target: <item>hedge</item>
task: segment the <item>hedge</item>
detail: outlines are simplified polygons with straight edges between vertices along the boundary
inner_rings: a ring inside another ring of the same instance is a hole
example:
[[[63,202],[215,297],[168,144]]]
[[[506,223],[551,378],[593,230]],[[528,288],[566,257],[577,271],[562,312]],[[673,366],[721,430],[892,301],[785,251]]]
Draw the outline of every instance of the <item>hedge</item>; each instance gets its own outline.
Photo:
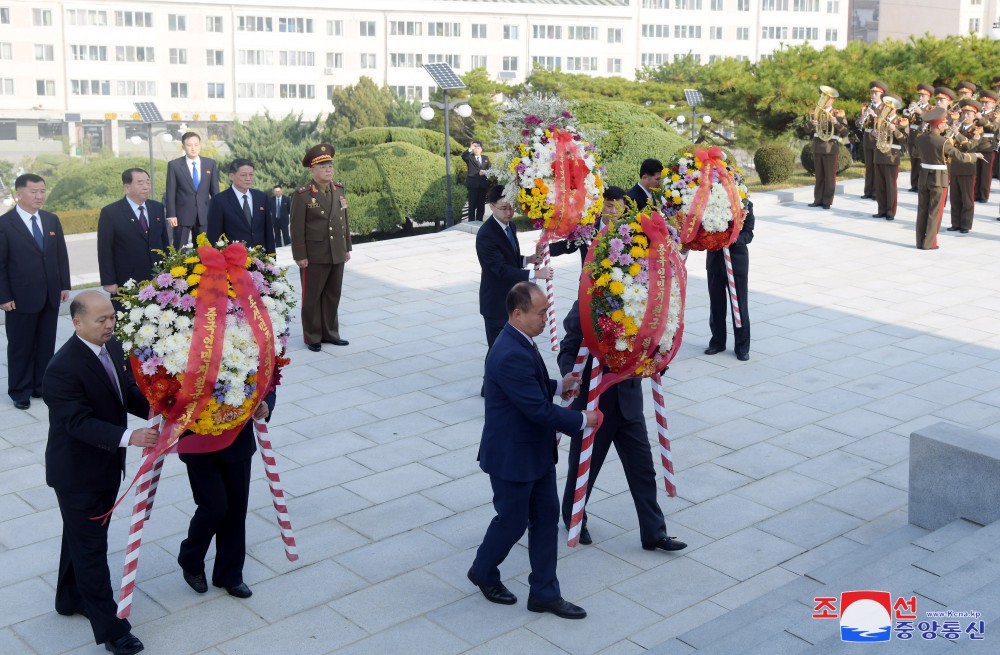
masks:
[[[62,225],[65,234],[67,235],[96,232],[100,213],[100,209],[87,209],[83,210],[71,210],[58,212],[58,216]]]
[[[369,127],[352,131],[338,140],[336,144],[337,148],[351,148],[376,145],[394,142],[406,142],[444,157],[444,133],[424,128],[388,127]],[[467,148],[455,139],[451,139],[450,148],[453,155],[459,155]]]
[[[149,170],[149,158],[137,157],[98,157],[87,160],[67,157],[58,162],[58,170],[53,170],[55,182],[48,184],[48,191],[45,209],[61,214],[73,210],[91,210],[100,208],[122,198],[124,194],[121,178],[122,171],[133,167]],[[155,161],[154,183],[158,192],[152,199],[159,201],[165,188],[167,161]],[[48,171],[39,172],[44,178]]]
[[[794,167],[795,154],[787,147],[779,144],[764,144],[756,152],[753,159],[754,164],[762,184],[767,184],[784,181],[791,177]]]
[[[800,160],[803,167],[809,175],[815,175],[815,170],[812,149],[812,144],[808,143],[803,148],[800,154]],[[845,146],[841,146],[838,151],[837,168],[837,173],[841,174],[849,168],[853,162],[850,150]]]

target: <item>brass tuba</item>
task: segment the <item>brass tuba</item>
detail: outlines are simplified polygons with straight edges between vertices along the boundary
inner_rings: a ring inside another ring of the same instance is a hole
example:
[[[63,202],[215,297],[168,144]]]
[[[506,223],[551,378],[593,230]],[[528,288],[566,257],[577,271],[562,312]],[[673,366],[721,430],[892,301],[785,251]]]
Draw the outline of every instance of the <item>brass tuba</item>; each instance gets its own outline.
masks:
[[[812,114],[811,119],[817,123],[816,134],[819,139],[824,142],[828,141],[834,137],[835,127],[835,123],[830,113],[825,110],[826,104],[830,98],[835,98],[839,97],[839,92],[833,87],[824,85],[819,87],[821,93]]]
[[[892,97],[883,97],[883,102],[875,121],[874,127],[875,145],[878,150],[883,154],[887,154],[891,151],[892,141],[892,133],[894,126],[888,121],[888,117],[894,112],[897,112],[902,109],[902,103],[898,100]]]

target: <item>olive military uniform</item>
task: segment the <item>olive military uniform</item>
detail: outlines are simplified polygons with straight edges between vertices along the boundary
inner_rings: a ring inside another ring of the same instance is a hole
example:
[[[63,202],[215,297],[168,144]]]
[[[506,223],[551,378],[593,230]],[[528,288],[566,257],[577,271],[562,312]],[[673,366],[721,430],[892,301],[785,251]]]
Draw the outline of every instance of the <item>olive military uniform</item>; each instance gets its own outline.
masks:
[[[845,119],[837,118],[833,113],[832,108],[822,109],[829,114],[829,119],[832,123],[834,137],[826,141],[820,139],[819,134],[815,133],[812,140],[812,150],[815,176],[814,197],[813,206],[821,206],[829,209],[834,197],[840,144],[838,139],[849,134]]]
[[[992,179],[992,173],[998,142],[998,130],[1000,130],[1000,118],[995,107],[988,112],[984,111],[980,120],[983,131],[981,138],[985,145],[989,145],[989,150],[982,149],[985,159],[977,161],[975,196],[975,202],[988,202],[990,194]],[[980,96],[980,103],[988,99],[996,102],[997,94],[991,91],[981,91]]]
[[[974,191],[977,166],[976,160],[968,162],[955,157],[949,165],[950,181],[951,224],[949,231],[960,231],[964,233],[971,230],[974,218]],[[993,147],[992,141],[979,139],[976,136],[977,127],[973,124],[961,124],[957,130],[960,135],[973,143],[962,148],[971,152],[991,152]],[[977,112],[980,108],[976,101],[964,100],[959,104],[964,110],[967,106]]]
[[[921,169],[916,226],[916,248],[921,249],[937,249],[937,237],[948,189],[948,162],[954,159],[968,163],[975,162],[975,156],[970,153],[960,152],[952,142],[936,132],[926,132],[917,137],[916,148],[922,163]],[[925,114],[924,123],[932,124],[945,119],[946,113],[943,109],[935,108]]]
[[[898,171],[903,145],[906,141],[906,136],[893,122],[887,120],[883,128],[889,132],[888,151],[884,153],[876,147],[874,154],[874,188],[877,205],[877,212],[873,217],[893,220],[896,212],[898,194],[897,185]],[[883,102],[887,102],[892,96],[883,96]]]

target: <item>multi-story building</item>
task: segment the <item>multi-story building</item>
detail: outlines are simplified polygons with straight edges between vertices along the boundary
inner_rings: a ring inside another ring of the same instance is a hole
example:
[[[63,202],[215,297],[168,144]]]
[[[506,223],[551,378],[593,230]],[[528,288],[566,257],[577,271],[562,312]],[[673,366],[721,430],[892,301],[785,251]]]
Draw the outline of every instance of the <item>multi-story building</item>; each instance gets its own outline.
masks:
[[[339,0],[322,8],[291,0],[277,6],[267,0],[176,2],[161,0],[62,0],[0,0],[0,156],[13,157],[29,152],[110,147],[116,152],[133,148],[124,137],[145,130],[133,118],[135,101],[154,101],[175,132],[181,122],[217,134],[229,122],[268,110],[275,116],[300,111],[308,118],[330,111],[329,94],[366,76],[410,99],[425,99],[435,86],[421,67],[424,63],[446,62],[459,72],[484,67],[491,77],[515,83],[523,81],[535,65],[592,75],[633,77],[637,67],[662,65],[690,53],[704,63],[723,56],[756,61],[787,43],[813,42],[818,46],[846,46],[849,18],[848,0],[407,0]]]
[[[932,3],[920,5],[908,0],[872,0],[877,8],[877,17],[878,39],[892,38],[898,40],[904,40],[912,36],[927,34],[938,37],[972,34],[983,36],[992,36],[991,29],[998,16],[998,0],[936,0]]]

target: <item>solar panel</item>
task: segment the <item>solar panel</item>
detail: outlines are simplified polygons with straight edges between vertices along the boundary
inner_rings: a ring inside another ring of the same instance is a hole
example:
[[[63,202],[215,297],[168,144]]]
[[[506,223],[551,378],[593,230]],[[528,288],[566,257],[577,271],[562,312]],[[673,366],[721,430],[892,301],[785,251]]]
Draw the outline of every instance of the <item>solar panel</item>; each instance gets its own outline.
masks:
[[[700,91],[693,89],[685,89],[684,91],[685,99],[689,106],[696,107],[704,103],[703,97]]]
[[[430,64],[424,64],[423,67],[428,73],[439,87],[444,90],[463,89],[467,87],[459,78],[452,68],[446,63],[432,63]]]
[[[141,118],[142,121],[146,123],[163,122],[163,117],[154,102],[135,102],[134,105]]]

